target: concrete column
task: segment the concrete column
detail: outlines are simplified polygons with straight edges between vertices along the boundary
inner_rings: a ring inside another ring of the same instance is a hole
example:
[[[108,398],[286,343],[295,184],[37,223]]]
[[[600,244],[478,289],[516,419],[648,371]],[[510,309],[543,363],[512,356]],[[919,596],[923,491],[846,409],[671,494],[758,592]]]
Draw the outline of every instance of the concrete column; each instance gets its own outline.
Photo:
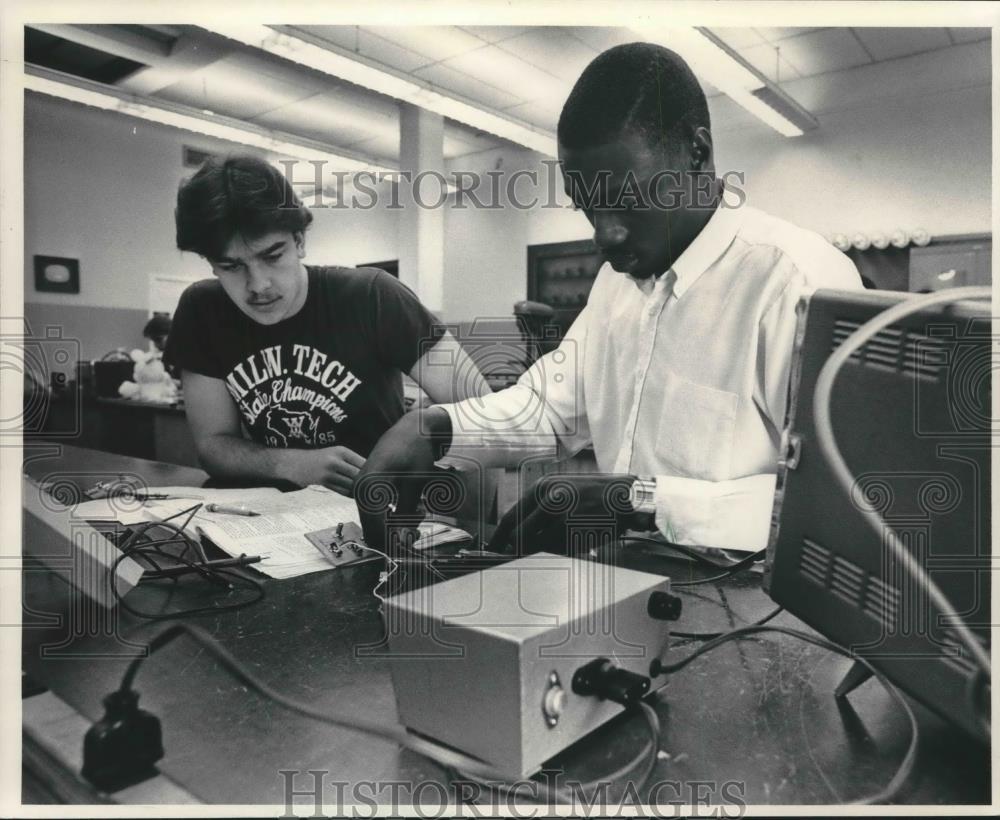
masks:
[[[411,175],[411,182],[400,181],[398,202],[402,205],[398,233],[400,280],[414,290],[427,308],[439,313],[443,306],[444,252],[444,208],[448,205],[443,196],[441,177],[444,173],[443,142],[443,117],[410,104],[400,103],[400,171]],[[418,179],[423,179],[418,190],[415,186]]]

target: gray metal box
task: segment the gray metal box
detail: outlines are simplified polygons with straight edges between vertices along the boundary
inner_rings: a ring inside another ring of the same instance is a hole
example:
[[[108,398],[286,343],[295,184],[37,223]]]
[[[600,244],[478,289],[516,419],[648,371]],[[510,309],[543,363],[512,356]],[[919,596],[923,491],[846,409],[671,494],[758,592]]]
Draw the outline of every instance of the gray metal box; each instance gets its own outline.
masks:
[[[547,760],[622,711],[618,704],[572,693],[573,672],[596,657],[607,657],[624,669],[647,676],[652,659],[665,656],[669,635],[666,623],[651,618],[645,609],[652,591],[670,591],[667,577],[542,552],[388,599],[386,607],[389,660],[401,721],[410,729],[486,761],[511,777],[533,774]]]

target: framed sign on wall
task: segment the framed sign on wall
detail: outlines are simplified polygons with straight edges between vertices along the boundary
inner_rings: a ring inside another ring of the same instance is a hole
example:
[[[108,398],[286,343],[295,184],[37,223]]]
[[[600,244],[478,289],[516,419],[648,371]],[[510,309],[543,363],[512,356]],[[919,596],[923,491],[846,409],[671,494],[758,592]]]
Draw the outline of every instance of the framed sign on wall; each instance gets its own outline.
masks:
[[[35,255],[34,261],[35,290],[41,292],[69,293],[78,294],[80,290],[79,260],[59,257]]]

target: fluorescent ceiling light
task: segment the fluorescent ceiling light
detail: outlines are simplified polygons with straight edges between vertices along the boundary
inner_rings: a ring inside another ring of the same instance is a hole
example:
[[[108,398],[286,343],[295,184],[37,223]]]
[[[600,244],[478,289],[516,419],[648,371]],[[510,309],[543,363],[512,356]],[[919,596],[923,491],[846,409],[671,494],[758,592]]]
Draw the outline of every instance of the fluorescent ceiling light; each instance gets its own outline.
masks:
[[[396,169],[357,157],[342,154],[326,148],[320,143],[294,139],[280,133],[258,128],[242,121],[210,114],[181,105],[137,97],[111,88],[56,72],[31,66],[25,66],[24,89],[101,109],[116,112],[223,140],[264,150],[284,158],[302,160],[323,160],[325,169],[334,172],[370,171],[377,173],[394,173]]]
[[[384,67],[379,67],[347,52],[341,53],[337,47],[317,40],[304,32],[288,33],[264,25],[219,23],[202,27],[234,40],[379,93],[420,107],[552,157],[557,155],[555,134],[519,123],[435,90],[427,85]]]
[[[643,37],[672,49],[683,57],[697,76],[714,86],[767,125],[787,137],[799,136],[817,126],[815,119],[793,100],[771,84],[765,78],[709,32],[695,27],[650,27],[637,30]],[[776,100],[780,97],[782,113],[764,100]]]

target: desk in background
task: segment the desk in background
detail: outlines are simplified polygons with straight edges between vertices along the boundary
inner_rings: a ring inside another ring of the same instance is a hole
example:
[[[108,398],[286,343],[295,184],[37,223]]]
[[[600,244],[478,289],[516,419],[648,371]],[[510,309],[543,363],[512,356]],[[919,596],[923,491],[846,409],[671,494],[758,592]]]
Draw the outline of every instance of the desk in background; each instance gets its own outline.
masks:
[[[119,398],[88,397],[77,400],[66,396],[52,398],[39,438],[136,458],[154,460],[183,466],[198,467],[198,459],[183,407]]]
[[[83,399],[76,421],[77,406],[68,400],[54,400],[50,406],[46,427],[50,431],[78,430],[72,438],[54,438],[50,440],[67,442],[75,446],[126,456],[191,467],[200,467],[199,462],[183,407],[112,398]],[[491,496],[496,493],[496,511],[488,514],[488,521],[494,522],[516,502],[543,474],[554,472],[597,472],[593,449],[589,447],[565,462],[530,462],[518,470],[488,470],[484,480],[483,490]],[[404,382],[404,396],[410,405],[421,403],[421,391],[408,377]],[[493,510],[492,500],[488,509]]]
[[[664,728],[654,781],[744,783],[747,804],[827,804],[847,801],[879,790],[895,772],[909,741],[907,721],[880,687],[870,682],[839,707],[832,694],[850,662],[786,637],[770,635],[720,647],[673,677],[654,703]],[[210,803],[284,803],[284,782],[279,770],[323,770],[339,781],[448,781],[435,763],[358,732],[335,729],[291,714],[247,692],[197,646],[181,638],[143,664],[136,682],[142,706],[162,718],[166,755],[160,763],[159,798],[170,803],[182,796]],[[387,658],[358,656],[358,646],[379,644],[384,632],[372,592],[380,568],[373,564],[279,581],[264,579],[266,598],[250,608],[195,620],[270,686],[315,708],[342,711],[391,724],[398,720]],[[102,717],[101,699],[120,682],[130,654],[165,627],[118,613],[118,636],[100,633],[79,616],[88,610],[74,603],[65,584],[50,573],[24,573],[23,670],[47,692],[32,697],[56,698],[74,710],[60,725],[72,727],[55,749],[44,725],[24,725],[26,782],[49,784],[57,795],[59,781],[87,789],[64,763],[86,724]],[[903,800],[910,803],[982,803],[989,799],[989,752],[914,703],[924,733],[917,765]],[[719,631],[759,618],[773,608],[752,572],[682,592],[685,610],[677,629]],[[64,446],[62,454],[28,460],[25,470],[33,477],[138,473],[155,485],[200,485],[206,477],[202,471]],[[641,718],[620,718],[568,750],[555,761],[580,780],[601,776],[630,760],[646,740]],[[687,563],[635,557],[627,565],[666,572],[676,578],[701,575]],[[179,584],[177,606],[185,608],[219,591],[189,580]],[[117,800],[151,800],[149,788],[119,794]],[[484,713],[483,724],[510,716]],[[775,622],[803,626],[783,614]]]

